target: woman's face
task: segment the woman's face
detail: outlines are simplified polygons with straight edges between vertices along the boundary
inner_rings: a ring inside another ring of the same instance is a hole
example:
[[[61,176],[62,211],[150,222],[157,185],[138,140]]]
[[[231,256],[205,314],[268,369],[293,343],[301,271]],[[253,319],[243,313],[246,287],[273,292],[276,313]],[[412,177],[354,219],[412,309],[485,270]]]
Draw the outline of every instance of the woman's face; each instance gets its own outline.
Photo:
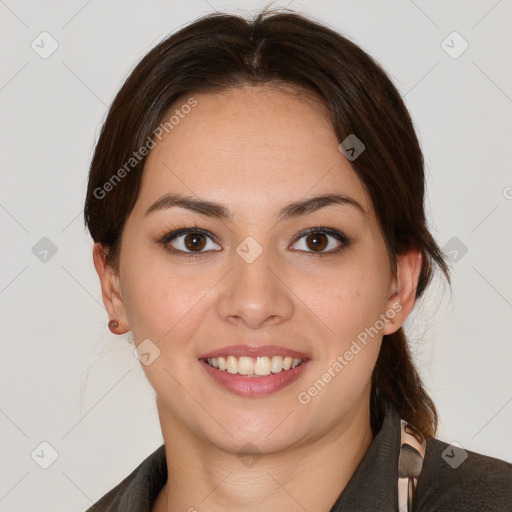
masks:
[[[298,446],[337,430],[358,415],[368,413],[371,377],[383,335],[397,330],[402,319],[396,286],[382,235],[367,193],[341,150],[325,113],[315,100],[284,89],[248,86],[219,93],[193,94],[197,103],[151,151],[145,167],[140,193],[123,231],[118,275],[113,280],[120,294],[111,315],[132,331],[136,345],[144,341],[143,369],[156,392],[161,425],[185,430],[206,442],[234,452],[249,442],[263,453]],[[210,204],[192,209],[161,200],[168,195]],[[339,202],[310,202],[315,196],[340,195]],[[228,371],[212,367],[222,365],[219,356],[225,359]],[[171,239],[170,232],[191,229]]]

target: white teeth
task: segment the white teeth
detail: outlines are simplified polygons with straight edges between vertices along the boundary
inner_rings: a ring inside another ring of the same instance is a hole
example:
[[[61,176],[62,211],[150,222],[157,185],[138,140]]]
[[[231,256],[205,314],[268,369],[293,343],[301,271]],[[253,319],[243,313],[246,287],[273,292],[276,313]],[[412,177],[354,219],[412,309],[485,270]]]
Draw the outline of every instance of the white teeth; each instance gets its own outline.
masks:
[[[283,358],[280,356],[273,356],[271,362],[271,372],[274,373],[278,373],[283,370]]]
[[[303,360],[299,358],[276,356],[271,357],[263,356],[259,356],[255,358],[243,356],[238,358],[234,356],[211,358],[206,360],[209,365],[222,371],[226,371],[232,374],[237,374],[251,376],[266,376],[272,373],[279,373],[284,370],[292,369],[301,364]]]
[[[270,358],[265,356],[266,357],[257,357],[254,372],[257,375],[263,376],[268,375],[271,373],[271,367]]]
[[[254,362],[252,358],[248,357],[240,357],[238,361],[238,373],[242,375],[252,375],[254,372]]]
[[[238,363],[237,359],[233,356],[228,356],[226,363],[226,370],[228,373],[235,374],[238,372]]]

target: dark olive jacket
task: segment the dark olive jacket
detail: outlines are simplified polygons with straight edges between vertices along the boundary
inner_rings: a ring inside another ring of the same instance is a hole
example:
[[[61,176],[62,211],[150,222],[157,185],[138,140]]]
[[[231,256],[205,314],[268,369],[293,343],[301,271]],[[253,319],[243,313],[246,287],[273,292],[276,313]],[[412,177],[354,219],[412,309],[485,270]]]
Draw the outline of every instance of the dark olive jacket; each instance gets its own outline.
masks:
[[[512,512],[512,464],[504,461],[468,451],[453,450],[448,444],[436,439],[428,439],[424,462],[413,501],[412,512]],[[400,417],[394,409],[388,408],[380,430],[376,435],[363,459],[347,485],[333,505],[330,512],[398,512],[398,461],[400,446]],[[167,480],[167,472],[165,448],[163,444],[148,457],[129,475],[85,512],[149,512],[157,496]]]

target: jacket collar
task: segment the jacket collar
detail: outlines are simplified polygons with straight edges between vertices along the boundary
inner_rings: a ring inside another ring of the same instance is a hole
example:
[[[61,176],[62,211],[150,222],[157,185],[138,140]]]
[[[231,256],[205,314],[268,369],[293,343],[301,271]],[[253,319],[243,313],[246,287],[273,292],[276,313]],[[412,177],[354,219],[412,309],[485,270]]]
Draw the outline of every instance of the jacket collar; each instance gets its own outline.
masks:
[[[400,444],[400,417],[395,409],[387,403],[385,409],[385,414],[381,428],[374,438],[367,452],[343,491],[331,509],[331,512],[366,511],[377,510],[381,512],[395,512],[398,508],[397,488],[398,476],[398,463]]]

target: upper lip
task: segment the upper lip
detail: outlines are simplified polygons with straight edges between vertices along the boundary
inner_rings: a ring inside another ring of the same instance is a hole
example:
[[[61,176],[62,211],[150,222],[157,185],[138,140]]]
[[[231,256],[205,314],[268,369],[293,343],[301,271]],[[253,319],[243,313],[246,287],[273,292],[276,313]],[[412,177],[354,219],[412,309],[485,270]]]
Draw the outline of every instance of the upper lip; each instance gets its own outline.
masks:
[[[201,355],[200,354],[199,359],[205,359],[231,356],[240,357],[275,356],[290,357],[294,358],[307,359],[310,357],[306,354],[298,351],[275,345],[265,345],[261,346],[245,345],[240,344],[222,347]]]

